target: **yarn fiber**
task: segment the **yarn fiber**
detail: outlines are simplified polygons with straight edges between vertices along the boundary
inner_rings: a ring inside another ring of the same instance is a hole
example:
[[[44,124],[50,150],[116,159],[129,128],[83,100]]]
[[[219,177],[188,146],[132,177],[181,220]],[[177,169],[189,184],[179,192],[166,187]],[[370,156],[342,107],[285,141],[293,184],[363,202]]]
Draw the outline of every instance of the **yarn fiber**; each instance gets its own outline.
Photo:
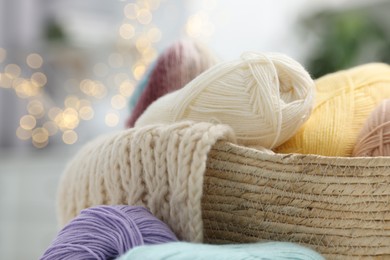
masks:
[[[149,77],[147,80],[145,88],[136,105],[127,123],[127,127],[133,127],[135,122],[150,104],[160,97],[166,94],[181,88],[201,73],[218,62],[216,58],[207,47],[200,43],[189,39],[184,39],[174,43],[160,55]]]
[[[353,156],[390,156],[390,99],[386,99],[373,111],[365,123],[357,139],[357,142],[353,151]]]
[[[145,208],[138,206],[129,206],[119,205],[117,206],[98,206],[82,210],[80,214],[61,230],[56,238],[42,256],[40,260],[83,260],[87,259],[102,260],[114,259],[136,246],[156,244],[177,241],[176,237],[166,224],[156,218]]]
[[[155,66],[155,63],[152,63],[148,68],[148,69],[145,73],[141,79],[138,83],[134,91],[129,100],[129,105],[130,111],[133,111],[138,102],[139,99],[145,89],[148,84],[151,73],[153,70]]]
[[[315,154],[329,156],[351,156],[357,140],[358,135],[369,115],[380,102],[385,99],[390,97],[390,67],[386,64],[374,63],[359,66],[351,69],[330,74],[316,80],[316,98],[315,107],[309,119],[293,138],[276,149],[275,151],[281,153],[292,153]]]
[[[232,127],[236,134],[238,143],[250,146],[261,146],[267,148],[272,148],[281,144],[293,136],[299,128],[308,118],[312,109],[314,93],[314,83],[307,71],[296,61],[282,54],[271,53],[265,54],[248,52],[241,55],[241,58],[235,61],[227,62],[216,65],[200,75],[183,88],[162,97],[152,104],[136,122],[137,127],[157,123],[171,123],[183,120],[191,120],[197,122],[207,122],[227,124]]]
[[[232,259],[239,260],[253,259],[262,260],[278,259],[283,260],[321,260],[325,259],[324,257],[312,250],[296,244],[283,242],[256,243],[250,244],[216,245],[196,244],[178,242],[165,244],[148,246],[141,246],[131,250],[117,260],[142,260],[146,259],[165,260],[183,260],[187,259],[202,260],[207,260],[211,259],[216,260],[228,260]]]
[[[207,123],[180,122],[172,125],[156,125],[139,128],[134,128],[98,138],[82,148],[69,163],[60,180],[57,199],[58,215],[60,225],[64,225],[78,214],[82,209],[99,204],[117,204],[142,205],[148,208],[152,214],[166,223],[174,232],[180,240],[201,242],[203,238],[203,227],[201,201],[203,194],[203,181],[208,153],[217,141],[224,140],[231,142],[236,142],[231,128],[225,125],[215,125]]]

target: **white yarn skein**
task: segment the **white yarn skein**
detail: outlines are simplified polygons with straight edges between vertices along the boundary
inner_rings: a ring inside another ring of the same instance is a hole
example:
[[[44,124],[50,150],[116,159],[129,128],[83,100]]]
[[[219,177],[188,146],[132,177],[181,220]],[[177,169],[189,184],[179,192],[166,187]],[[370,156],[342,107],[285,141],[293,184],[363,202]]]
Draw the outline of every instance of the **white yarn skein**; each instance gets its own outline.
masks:
[[[286,55],[275,53],[260,53],[246,52],[241,55],[241,59],[234,61],[221,63],[211,68],[200,75],[181,89],[164,96],[152,103],[135,124],[136,127],[159,123],[171,123],[184,120],[189,120],[197,122],[210,122],[226,124],[232,127],[236,134],[238,143],[244,145],[271,149],[280,145],[292,137],[308,118],[313,108],[315,87],[314,82],[306,70],[296,61]]]

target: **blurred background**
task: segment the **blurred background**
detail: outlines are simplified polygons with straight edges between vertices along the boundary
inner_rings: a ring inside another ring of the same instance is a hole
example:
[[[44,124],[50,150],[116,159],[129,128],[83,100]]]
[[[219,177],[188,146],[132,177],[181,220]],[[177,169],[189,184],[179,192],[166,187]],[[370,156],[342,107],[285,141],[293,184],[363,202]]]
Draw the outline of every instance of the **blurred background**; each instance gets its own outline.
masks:
[[[282,52],[301,62],[315,79],[330,72],[373,61],[390,62],[390,1],[324,0],[319,1],[301,0],[260,1],[242,0],[144,0],[130,1],[110,0],[0,0],[0,259],[37,259],[48,246],[57,233],[55,202],[57,183],[67,162],[82,145],[101,134],[124,129],[125,120],[131,112],[128,103],[139,80],[161,51],[174,41],[184,37],[195,38],[204,42],[223,60],[236,59],[244,50]]]

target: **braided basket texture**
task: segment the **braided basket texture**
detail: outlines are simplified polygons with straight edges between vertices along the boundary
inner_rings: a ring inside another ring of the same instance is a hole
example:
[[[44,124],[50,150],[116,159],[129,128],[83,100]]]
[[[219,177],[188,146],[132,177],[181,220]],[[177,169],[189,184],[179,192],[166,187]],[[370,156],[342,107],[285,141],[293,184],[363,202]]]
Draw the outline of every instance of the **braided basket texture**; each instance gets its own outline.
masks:
[[[209,151],[203,188],[202,207],[202,214],[204,229],[204,243],[239,243],[269,240],[294,242],[312,248],[330,259],[390,259],[390,158],[348,158],[290,154],[269,154],[225,142],[219,142]]]

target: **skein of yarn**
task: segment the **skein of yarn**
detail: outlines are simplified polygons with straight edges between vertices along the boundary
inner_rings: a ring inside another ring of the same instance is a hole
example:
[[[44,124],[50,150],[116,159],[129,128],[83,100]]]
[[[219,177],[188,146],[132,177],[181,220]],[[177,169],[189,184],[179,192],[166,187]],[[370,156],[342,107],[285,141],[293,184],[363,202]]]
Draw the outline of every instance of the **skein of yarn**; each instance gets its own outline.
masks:
[[[119,205],[117,206],[98,206],[82,210],[80,214],[61,230],[56,238],[42,256],[40,260],[63,260],[67,259],[72,260],[92,259],[101,260],[114,259],[136,246],[156,244],[177,241],[176,237],[166,224],[156,218],[145,208],[138,206],[131,206]]]
[[[352,155],[357,157],[368,156],[390,156],[390,99],[386,99],[373,111],[367,120],[358,137],[357,142],[354,148]]]
[[[359,66],[351,69],[330,74],[316,80],[316,101],[315,107],[309,119],[298,132],[295,136],[281,146],[276,148],[275,151],[281,153],[292,153],[315,154],[329,156],[351,156],[357,140],[358,135],[369,115],[383,100],[390,97],[390,66],[386,64],[376,63],[372,63]]]
[[[296,61],[284,55],[273,53],[264,54],[247,52],[241,55],[241,59],[216,65],[203,73],[181,89],[162,97],[152,104],[136,122],[135,126],[143,126],[158,123],[171,123],[183,120],[191,120],[197,122],[209,122],[226,124],[232,127],[240,144],[257,147],[273,148],[281,144],[293,136],[300,127],[308,118],[312,109],[314,94],[314,83],[307,71]]]
[[[217,60],[215,56],[211,54],[207,47],[198,42],[188,39],[184,39],[174,43],[160,55],[147,80],[145,88],[136,105],[130,117],[127,122],[127,127],[133,127],[136,121],[150,104],[160,97],[166,94],[181,88],[201,73],[213,65],[216,64]]]
[[[146,259],[165,260],[182,260],[186,259],[207,260],[211,259],[216,260],[228,260],[233,259],[238,260],[251,259],[266,260],[270,259],[291,260],[321,260],[325,259],[324,257],[312,250],[293,243],[281,242],[275,242],[244,244],[222,245],[193,244],[182,242],[174,242],[165,244],[149,246],[141,246],[131,250],[117,260],[142,260]]]

